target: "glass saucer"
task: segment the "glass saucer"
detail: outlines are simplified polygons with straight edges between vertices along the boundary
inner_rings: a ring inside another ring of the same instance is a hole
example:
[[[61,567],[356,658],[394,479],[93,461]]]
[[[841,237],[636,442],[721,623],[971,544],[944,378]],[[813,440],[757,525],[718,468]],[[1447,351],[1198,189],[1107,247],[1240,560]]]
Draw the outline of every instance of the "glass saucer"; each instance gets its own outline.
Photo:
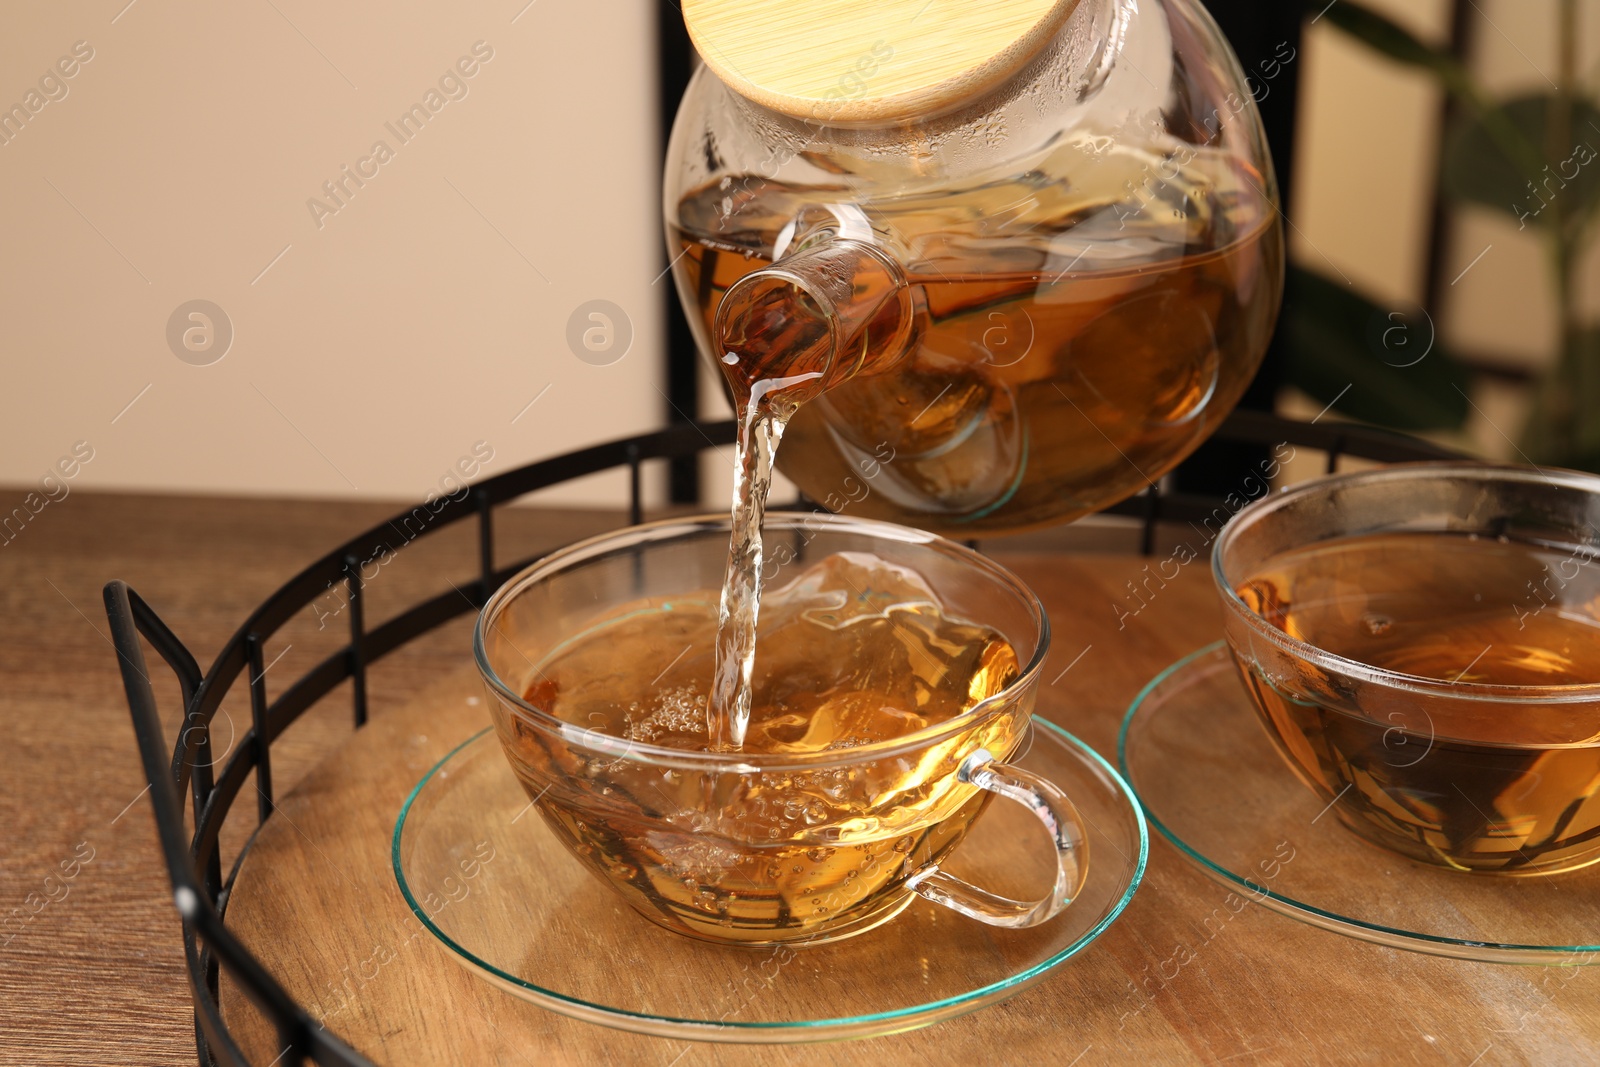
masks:
[[[1142,878],[1148,850],[1147,829],[1131,791],[1107,762],[1075,737],[1035,716],[1023,758],[1011,761],[1058,784],[1072,797],[1090,831],[1088,876],[1079,898],[1055,919],[1029,930],[1005,930],[977,923],[917,898],[893,921],[855,937],[813,947],[746,948],[703,943],[663,930],[636,913],[580,866],[532,809],[491,730],[474,735],[429,771],[408,796],[395,827],[392,860],[401,891],[417,917],[466,968],[508,993],[572,1017],[645,1034],[714,1042],[793,1043],[869,1036],[918,1028],[999,1001],[1027,988],[1094,941],[1122,913]],[[1049,885],[1049,843],[1036,818],[1016,803],[993,802],[945,867],[998,892],[1022,895]]]
[[[1349,937],[1426,954],[1491,962],[1553,965],[1600,964],[1600,865],[1558,875],[1509,878],[1469,874],[1421,864],[1368,843],[1341,825],[1280,758],[1259,720],[1224,642],[1215,642],[1182,659],[1155,677],[1135,698],[1126,714],[1118,745],[1119,766],[1134,789],[1152,826],[1208,876],[1276,912]]]

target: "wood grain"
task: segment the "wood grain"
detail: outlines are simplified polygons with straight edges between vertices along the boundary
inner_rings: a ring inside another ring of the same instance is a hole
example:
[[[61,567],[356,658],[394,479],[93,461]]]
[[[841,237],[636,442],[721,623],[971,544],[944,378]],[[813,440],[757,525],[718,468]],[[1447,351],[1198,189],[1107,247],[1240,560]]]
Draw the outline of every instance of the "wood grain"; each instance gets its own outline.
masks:
[[[1235,1063],[1564,1064],[1600,1060],[1600,972],[1452,962],[1355,943],[1249,906],[1175,975],[1162,963],[1203,937],[1197,926],[1227,895],[1155,840],[1147,880],[1127,912],[1096,946],[1033,989],[1004,1004],[915,1033],[800,1051],[686,1045],[629,1035],[564,1019],[502,995],[464,973],[437,947],[389,924],[404,911],[387,870],[387,839],[403,790],[354,813],[344,806],[336,766],[363,782],[386,766],[418,777],[450,740],[420,714],[428,685],[459,686],[467,657],[464,620],[408,647],[373,670],[373,725],[352,738],[347,695],[340,690],[295,725],[274,750],[285,819],[270,821],[262,841],[300,839],[307,863],[329,865],[304,843],[353,822],[378,831],[384,860],[374,871],[362,867],[372,842],[333,857],[342,878],[370,878],[375,890],[360,929],[317,929],[311,911],[244,934],[290,987],[313,988],[330,958],[355,965],[371,956],[375,937],[389,938],[403,965],[386,966],[333,1025],[358,1045],[398,1062],[460,1062],[551,1063],[962,1063]],[[0,918],[66,886],[27,923],[0,933],[0,1063],[192,1064],[193,1040],[179,936],[98,597],[107,578],[127,578],[206,660],[251,608],[314,556],[398,509],[390,505],[76,494],[44,513],[0,554]],[[1217,636],[1217,610],[1203,565],[1190,565],[1119,631],[1115,607],[1144,561],[1112,554],[1007,558],[1037,588],[1051,609],[1055,648],[1039,710],[1109,754],[1124,705],[1156,669]],[[437,544],[417,543],[371,588],[375,620],[471,572],[475,555],[468,530]],[[617,523],[617,515],[525,511],[505,513],[502,562]],[[269,686],[307,668],[330,638],[309,614],[269,649]],[[268,888],[262,850],[241,882],[232,918],[242,931]],[[339,762],[341,742],[382,750],[385,738],[399,740],[368,765]],[[237,813],[227,841],[230,854],[255,823],[248,808]],[[178,724],[172,686],[162,683],[169,733]],[[94,855],[63,880],[82,844]],[[1055,541],[1083,545],[1081,526]]]
[[[179,928],[159,854],[130,722],[99,592],[111,577],[129,580],[205,664],[255,605],[317,556],[401,509],[399,503],[351,503],[74,493],[44,511],[0,551],[0,1064],[193,1064],[194,1042]],[[465,528],[442,533],[442,543],[415,542],[371,586],[371,622],[471,574],[475,541]],[[467,623],[457,622],[385,660],[373,670],[371,697],[375,709],[401,705],[430,679],[460,663]],[[620,512],[503,511],[500,561],[504,563],[620,524]],[[277,785],[285,790],[351,731],[347,686],[293,727],[275,749]],[[340,617],[320,631],[309,612],[271,645],[268,684],[309,668],[344,627]],[[170,744],[181,720],[175,684],[159,669],[153,675]],[[230,857],[255,823],[239,818],[225,839]],[[242,697],[225,705],[239,722],[248,722],[248,702]]]
[[[705,63],[728,85],[746,98],[796,118],[856,122],[906,121],[937,113],[990,91],[1021,70],[1047,46],[1077,6],[1078,0],[988,0],[982,4],[915,0],[684,0],[683,11],[688,31]]]

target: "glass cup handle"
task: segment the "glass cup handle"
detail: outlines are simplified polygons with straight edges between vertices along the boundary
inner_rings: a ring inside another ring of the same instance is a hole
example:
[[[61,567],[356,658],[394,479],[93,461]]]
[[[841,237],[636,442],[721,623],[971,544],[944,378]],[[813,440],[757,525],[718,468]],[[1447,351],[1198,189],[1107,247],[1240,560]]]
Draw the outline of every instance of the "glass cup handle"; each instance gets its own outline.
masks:
[[[1082,819],[1066,795],[1054,784],[1028,771],[999,762],[982,747],[969,754],[958,768],[958,780],[1021,803],[1035,814],[1050,833],[1057,860],[1056,882],[1047,896],[1035,902],[1024,902],[993,894],[939,868],[935,863],[908,879],[905,885],[920,896],[984,923],[1007,928],[1027,928],[1048,921],[1074,900],[1083,886],[1088,864],[1088,842]]]

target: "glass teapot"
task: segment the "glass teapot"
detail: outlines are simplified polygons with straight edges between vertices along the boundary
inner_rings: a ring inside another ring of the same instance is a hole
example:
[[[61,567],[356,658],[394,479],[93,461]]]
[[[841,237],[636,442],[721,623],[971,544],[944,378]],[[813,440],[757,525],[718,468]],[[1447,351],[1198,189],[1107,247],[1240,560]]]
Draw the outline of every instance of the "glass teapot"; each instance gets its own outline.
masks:
[[[832,510],[899,521],[961,537],[1059,522],[1099,509],[1150,485],[1202,442],[1236,402],[1261,362],[1282,294],[1283,242],[1274,178],[1259,117],[1237,58],[1197,0],[683,0],[686,23],[703,60],[678,112],[665,167],[665,216],[674,276],[699,344],[742,397],[754,380],[816,382],[790,421],[777,466],[811,498]]]

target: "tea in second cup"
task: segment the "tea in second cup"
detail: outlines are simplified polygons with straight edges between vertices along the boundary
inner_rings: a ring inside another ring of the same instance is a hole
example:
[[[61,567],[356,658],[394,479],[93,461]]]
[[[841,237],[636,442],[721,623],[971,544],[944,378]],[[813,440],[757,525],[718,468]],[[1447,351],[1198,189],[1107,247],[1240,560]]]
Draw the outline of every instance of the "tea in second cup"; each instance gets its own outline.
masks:
[[[1213,557],[1213,572],[1224,601],[1227,639],[1263,722],[1285,760],[1353,832],[1416,860],[1467,871],[1533,875],[1571,869],[1600,861],[1600,530],[1600,477],[1486,465],[1429,463],[1345,475],[1297,487],[1247,506],[1221,533]]]
[[[549,557],[512,581],[487,604],[478,626],[477,651],[503,749],[525,790],[568,849],[643,915],[670,929],[708,940],[751,944],[818,943],[861,932],[892,917],[918,894],[992,925],[1028,926],[1053,917],[1083,885],[1087,839],[1071,802],[1051,784],[1002,762],[1025,738],[1049,637],[1038,600],[1010,574],[978,554],[940,538],[888,524],[821,516],[768,515],[768,561],[754,676],[754,707],[744,747],[737,751],[710,751],[705,708],[729,529],[727,519],[668,521],[595,539]],[[1038,901],[1013,901],[978,889],[940,869],[995,792],[1020,800],[1041,816],[1054,844],[1054,886]]]

